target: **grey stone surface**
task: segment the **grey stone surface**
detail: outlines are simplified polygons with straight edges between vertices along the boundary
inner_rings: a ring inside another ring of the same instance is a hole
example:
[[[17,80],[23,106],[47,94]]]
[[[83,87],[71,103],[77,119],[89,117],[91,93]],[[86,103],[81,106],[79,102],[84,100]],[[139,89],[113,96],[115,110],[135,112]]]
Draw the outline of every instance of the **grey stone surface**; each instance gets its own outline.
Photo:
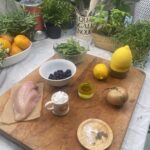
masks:
[[[9,11],[15,10],[17,7],[16,2],[15,4],[15,0],[0,0],[0,13],[5,13]]]

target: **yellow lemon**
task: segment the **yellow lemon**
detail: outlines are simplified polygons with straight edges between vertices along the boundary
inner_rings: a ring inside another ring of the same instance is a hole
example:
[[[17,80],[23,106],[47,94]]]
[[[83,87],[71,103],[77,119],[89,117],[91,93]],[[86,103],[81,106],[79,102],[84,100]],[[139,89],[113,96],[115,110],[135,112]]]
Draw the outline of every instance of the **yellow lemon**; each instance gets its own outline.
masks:
[[[0,43],[4,49],[8,49],[8,53],[10,51],[11,47],[11,43],[7,40],[3,38],[0,38]]]
[[[99,63],[101,64],[96,64],[93,69],[93,74],[96,79],[102,80],[107,78],[109,74],[109,70],[107,66],[105,64]]]
[[[23,49],[21,49],[14,43],[13,42],[12,47],[9,53],[10,56],[17,54],[23,51],[21,50]]]
[[[13,42],[13,37],[11,35],[7,34],[3,34],[1,35],[0,36],[0,37],[5,39],[11,43]]]
[[[132,63],[132,54],[130,49],[128,45],[126,45],[126,46],[118,48],[113,54],[112,57],[110,65],[112,70],[119,72],[124,72],[128,71]]]
[[[28,37],[27,37],[23,35],[17,35],[14,39],[15,44],[21,49],[24,50],[28,48],[31,44],[31,42]]]

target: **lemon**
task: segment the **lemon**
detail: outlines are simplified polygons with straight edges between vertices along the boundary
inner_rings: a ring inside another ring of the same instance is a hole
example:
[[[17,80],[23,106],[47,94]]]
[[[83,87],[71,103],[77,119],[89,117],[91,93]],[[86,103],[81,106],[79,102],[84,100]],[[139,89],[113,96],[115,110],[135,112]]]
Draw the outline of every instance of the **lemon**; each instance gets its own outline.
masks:
[[[4,34],[0,35],[0,37],[5,39],[11,43],[13,42],[13,37],[8,34]]]
[[[27,37],[23,35],[17,35],[14,39],[14,44],[15,42],[16,46],[23,50],[27,49],[31,44],[31,42],[28,37]]]
[[[7,49],[8,53],[10,51],[11,47],[11,43],[7,40],[3,38],[0,38],[0,45],[2,45],[2,48]]]
[[[118,72],[124,72],[128,71],[132,63],[132,54],[130,49],[128,45],[126,45],[126,46],[118,48],[113,54],[112,57],[110,65],[111,69]]]
[[[93,74],[96,79],[102,80],[107,78],[109,74],[109,70],[107,66],[106,65],[101,63],[102,64],[96,64],[93,69]]]
[[[21,50],[14,42],[12,45],[11,51],[10,49],[9,54],[11,56],[19,53],[22,52],[22,48]]]

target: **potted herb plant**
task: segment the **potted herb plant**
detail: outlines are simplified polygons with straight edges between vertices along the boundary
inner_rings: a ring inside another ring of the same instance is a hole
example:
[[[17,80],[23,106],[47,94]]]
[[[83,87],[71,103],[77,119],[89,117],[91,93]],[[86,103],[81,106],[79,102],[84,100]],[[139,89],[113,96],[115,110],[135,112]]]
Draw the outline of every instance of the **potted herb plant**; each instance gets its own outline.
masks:
[[[93,31],[92,35],[95,46],[105,49],[105,50],[114,51],[116,47],[116,44],[119,44],[117,43],[115,43],[112,39],[111,36],[121,31],[125,26],[124,21],[125,17],[129,15],[129,14],[125,12],[118,9],[114,8],[109,11],[106,11],[105,9],[105,5],[101,3],[97,5],[95,13],[92,17],[91,15],[91,19],[93,26]]]
[[[129,45],[130,49],[131,47],[133,58],[133,62],[134,66],[141,67],[139,68],[144,68],[147,61],[148,55],[149,57],[150,45],[150,21],[141,21],[133,24],[131,24],[127,27],[122,30],[122,31],[118,33],[113,36],[114,40],[120,43],[122,44],[120,45]]]
[[[11,36],[15,36],[19,34],[21,34],[25,35],[31,39],[33,37],[34,33],[34,28],[36,24],[35,19],[36,16],[27,12],[23,9],[19,8],[21,9],[18,9],[14,11],[8,12],[4,14],[0,14],[0,34],[10,34]]]
[[[0,43],[0,68],[1,68],[3,61],[5,58],[6,56],[7,58],[7,49],[3,48],[3,47]]]
[[[75,23],[75,10],[74,5],[70,2],[67,1],[69,0],[65,0],[66,2],[65,1],[67,9],[66,10],[66,15],[64,17],[66,18],[63,24],[62,25],[62,29],[70,29],[74,27]]]
[[[47,33],[48,37],[53,38],[59,38],[61,35],[61,29],[64,24],[69,22],[72,18],[72,14],[74,10],[73,7],[73,6],[69,1],[65,0],[44,0],[42,4],[42,10],[45,23],[47,31]]]

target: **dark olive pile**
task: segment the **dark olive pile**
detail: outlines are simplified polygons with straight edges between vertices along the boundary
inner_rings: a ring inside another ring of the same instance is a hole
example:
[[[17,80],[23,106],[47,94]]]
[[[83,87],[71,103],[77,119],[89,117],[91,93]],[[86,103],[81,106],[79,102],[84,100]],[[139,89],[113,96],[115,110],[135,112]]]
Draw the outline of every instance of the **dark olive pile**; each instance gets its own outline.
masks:
[[[72,74],[70,69],[65,70],[67,71],[59,70],[55,71],[53,74],[51,73],[48,78],[54,80],[58,80],[67,78],[71,76]]]

